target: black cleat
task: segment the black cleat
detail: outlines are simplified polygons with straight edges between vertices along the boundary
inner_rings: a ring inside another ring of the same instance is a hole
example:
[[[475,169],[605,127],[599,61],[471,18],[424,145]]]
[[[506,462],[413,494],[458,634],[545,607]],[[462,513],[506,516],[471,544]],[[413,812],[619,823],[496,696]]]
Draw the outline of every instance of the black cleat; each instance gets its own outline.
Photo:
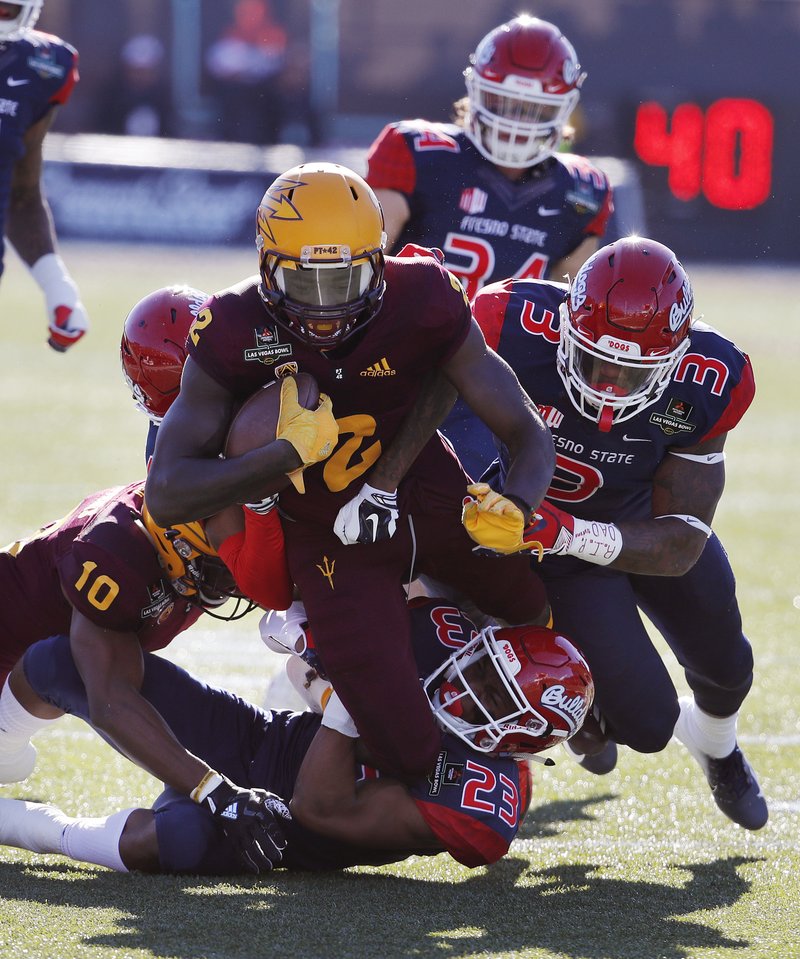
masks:
[[[702,769],[711,789],[714,800],[721,811],[732,821],[749,830],[761,829],[768,822],[768,806],[754,773],[738,744],[728,756],[721,758],[711,757],[699,750],[692,736],[688,723],[688,715],[693,705],[693,699],[683,696],[680,700],[681,712],[675,728],[675,736],[685,745]]]
[[[577,751],[573,742],[577,735],[563,744],[565,749],[572,759],[576,761],[581,767],[595,775],[605,775],[609,773],[616,767],[618,756],[617,744],[612,740],[608,739],[600,751],[592,754],[584,754]]]
[[[605,775],[616,767],[618,754],[617,745],[605,732],[605,722],[595,708],[589,713],[580,729],[563,745],[569,756],[582,767],[595,775]]]

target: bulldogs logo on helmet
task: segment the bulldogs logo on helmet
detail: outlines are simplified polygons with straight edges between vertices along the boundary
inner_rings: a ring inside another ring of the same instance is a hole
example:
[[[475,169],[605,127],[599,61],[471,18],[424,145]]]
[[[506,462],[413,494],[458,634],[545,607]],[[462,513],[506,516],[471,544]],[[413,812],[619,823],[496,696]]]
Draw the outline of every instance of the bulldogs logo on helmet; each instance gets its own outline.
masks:
[[[452,655],[424,681],[424,686],[436,718],[443,727],[479,751],[525,759],[568,739],[581,727],[594,698],[594,685],[588,665],[571,641],[552,629],[530,626],[499,628],[488,626],[463,648]]]

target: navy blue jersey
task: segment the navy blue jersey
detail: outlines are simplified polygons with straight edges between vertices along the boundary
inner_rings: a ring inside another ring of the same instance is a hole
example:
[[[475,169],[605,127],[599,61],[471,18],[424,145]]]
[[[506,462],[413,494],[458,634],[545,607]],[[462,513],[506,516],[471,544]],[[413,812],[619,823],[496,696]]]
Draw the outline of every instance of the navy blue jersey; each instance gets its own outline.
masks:
[[[498,167],[479,153],[461,126],[416,120],[387,125],[369,151],[367,179],[373,189],[390,189],[404,194],[411,213],[397,244],[410,243],[443,249],[447,267],[461,279],[470,297],[485,285],[509,276],[547,277],[552,265],[571,253],[589,236],[602,236],[613,208],[611,188],[605,174],[582,156],[558,153],[532,168],[518,181],[509,180]]]
[[[559,331],[558,309],[568,290],[564,284],[532,280],[507,280],[483,291],[474,301],[474,313],[489,345],[508,361],[552,431],[558,463],[546,497],[579,518],[613,521],[649,518],[653,475],[668,451],[690,447],[734,428],[753,400],[755,387],[749,358],[724,336],[702,322],[694,322],[690,333],[691,345],[661,398],[632,418],[616,425],[607,433],[600,433],[596,424],[581,415],[572,404],[555,366]],[[461,404],[442,429],[462,456],[471,460],[475,473],[486,467],[496,452],[489,434],[477,442],[479,421]]]
[[[29,31],[20,39],[0,44],[0,168],[0,236],[5,236],[5,220],[14,166],[24,153],[24,137],[30,127],[43,118],[50,109],[67,101],[78,78],[78,55],[76,50],[58,37],[36,31]],[[2,248],[0,248],[0,275],[2,272]]]
[[[414,854],[432,855],[445,850],[464,865],[475,866],[495,861],[506,853],[530,801],[530,773],[527,763],[480,754],[447,733],[433,773],[408,787],[424,818],[441,843],[441,849],[377,849],[326,838],[293,821],[286,826],[288,842],[282,865],[287,868],[320,870],[397,861]],[[261,709],[227,691],[209,686],[162,657],[146,654],[142,694],[155,706],[183,746],[241,786],[261,787],[291,800],[300,767],[321,720],[317,714]],[[170,788],[154,804],[162,865],[165,870],[215,874],[239,872],[241,868],[208,811]],[[23,668],[30,683],[44,700],[88,721],[86,693],[71,656],[68,638],[62,635],[36,644],[27,651]],[[453,606],[433,598],[416,601],[411,611],[415,646],[421,679],[474,636],[476,627]],[[356,780],[378,776],[374,769],[357,765],[353,772]]]

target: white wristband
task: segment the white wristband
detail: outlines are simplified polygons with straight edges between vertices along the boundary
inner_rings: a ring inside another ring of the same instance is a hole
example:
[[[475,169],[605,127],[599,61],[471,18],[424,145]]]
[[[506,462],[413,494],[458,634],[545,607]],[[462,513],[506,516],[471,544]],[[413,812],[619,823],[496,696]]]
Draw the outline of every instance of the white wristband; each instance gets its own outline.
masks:
[[[59,255],[54,253],[48,253],[39,258],[29,269],[32,277],[48,298],[63,300],[66,305],[72,305],[77,299],[77,289],[63,261]]]
[[[219,786],[225,779],[213,769],[209,769],[195,788],[191,791],[190,798],[196,803],[201,804],[211,792]]]
[[[655,517],[655,519],[674,518],[681,520],[690,526],[704,533],[707,539],[712,535],[712,529],[707,525],[696,517],[686,514],[665,514]]]
[[[334,730],[350,738],[358,738],[358,731],[352,718],[345,708],[335,690],[327,700],[322,719],[321,725]]]
[[[622,548],[622,538],[620,530],[614,524],[591,521],[575,518],[573,533],[565,554],[574,556],[588,562],[605,566],[613,562],[619,554]]]

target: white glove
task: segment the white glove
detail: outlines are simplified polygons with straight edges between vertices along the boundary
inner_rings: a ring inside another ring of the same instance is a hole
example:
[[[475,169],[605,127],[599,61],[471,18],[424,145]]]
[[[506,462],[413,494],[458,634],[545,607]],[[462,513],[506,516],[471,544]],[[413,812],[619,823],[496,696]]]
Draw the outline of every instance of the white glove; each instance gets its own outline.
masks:
[[[371,544],[391,538],[395,534],[399,512],[397,501],[397,491],[388,492],[374,488],[365,483],[358,494],[339,510],[333,528],[336,535],[345,545],[362,544]]]
[[[252,503],[247,503],[243,504],[244,508],[261,515],[266,515],[274,508],[278,501],[279,494],[271,494],[260,501]]]
[[[49,320],[49,334],[48,344],[58,352],[64,352],[81,339],[88,329],[89,321],[85,308],[80,300],[78,288],[59,255],[50,252],[39,258],[30,269],[31,275],[44,293]]]
[[[312,711],[318,714],[322,714],[333,691],[330,681],[323,678],[301,658],[291,655],[286,662],[285,671],[290,683],[301,698]]]
[[[272,610],[264,614],[259,623],[259,629],[262,640],[270,650],[283,654],[293,654],[299,656],[306,651],[307,647],[306,631],[308,623],[304,606],[302,602],[296,601],[291,604],[288,610],[280,611]]]
[[[335,730],[342,734],[351,738],[358,738],[358,731],[352,718],[345,708],[335,690],[328,698],[323,714],[321,725]]]

